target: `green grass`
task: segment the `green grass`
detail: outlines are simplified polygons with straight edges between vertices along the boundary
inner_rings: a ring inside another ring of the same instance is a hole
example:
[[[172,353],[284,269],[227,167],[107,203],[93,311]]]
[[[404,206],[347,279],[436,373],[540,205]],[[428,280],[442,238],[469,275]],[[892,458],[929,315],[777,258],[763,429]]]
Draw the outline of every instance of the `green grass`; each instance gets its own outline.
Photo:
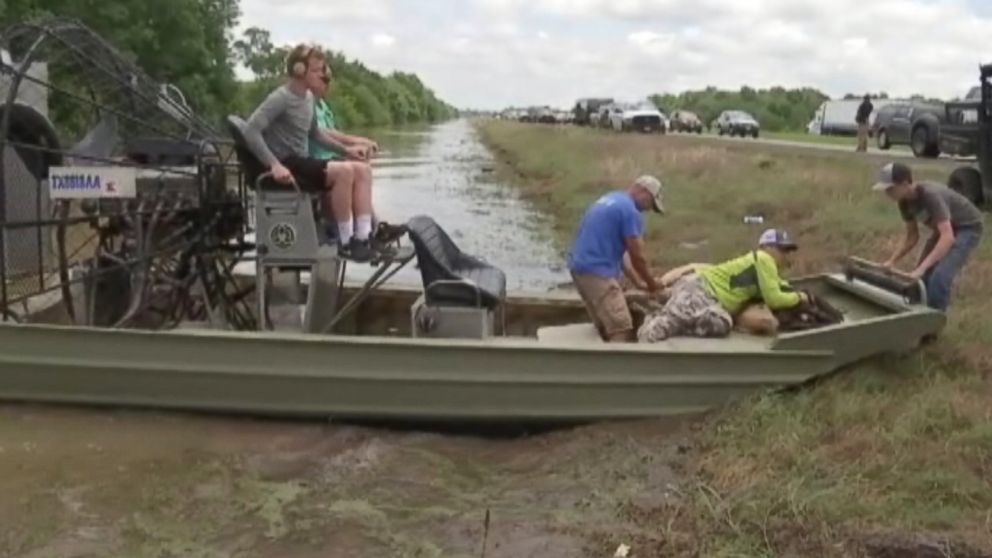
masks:
[[[848,145],[853,148],[856,144],[856,137],[850,136],[813,135],[803,132],[773,132],[769,131],[763,133],[763,136],[769,139],[773,139],[821,144],[844,145]]]
[[[681,530],[702,541],[705,556],[851,555],[860,540],[875,533],[925,533],[992,549],[992,380],[992,330],[988,316],[992,306],[992,244],[984,242],[959,282],[949,322],[940,342],[919,353],[872,362],[792,395],[767,395],[722,411],[705,425],[686,496],[690,509],[673,517],[663,510],[643,527]],[[559,246],[566,247],[586,206],[609,187],[621,187],[641,173],[656,173],[667,183],[668,216],[648,219],[647,243],[654,268],[661,270],[691,261],[720,261],[750,248],[761,227],[782,225],[797,236],[802,247],[790,272],[798,275],[835,268],[840,256],[856,254],[880,261],[893,250],[902,229],[895,207],[870,189],[879,162],[841,153],[778,149],[774,147],[607,134],[576,128],[553,129],[498,122],[480,123],[481,136],[503,162],[501,172],[554,219]],[[945,163],[917,161],[913,164],[919,176],[943,181],[950,170]],[[742,224],[744,214],[763,213],[766,224],[759,227]]]
[[[815,144],[850,146],[852,150],[856,147],[857,140],[855,136],[814,135],[803,132],[769,132],[763,132],[763,137],[770,139],[808,143]],[[897,151],[909,151],[909,147],[904,145],[897,145],[890,149]],[[869,148],[874,148],[878,146],[873,138],[869,138],[868,144]]]

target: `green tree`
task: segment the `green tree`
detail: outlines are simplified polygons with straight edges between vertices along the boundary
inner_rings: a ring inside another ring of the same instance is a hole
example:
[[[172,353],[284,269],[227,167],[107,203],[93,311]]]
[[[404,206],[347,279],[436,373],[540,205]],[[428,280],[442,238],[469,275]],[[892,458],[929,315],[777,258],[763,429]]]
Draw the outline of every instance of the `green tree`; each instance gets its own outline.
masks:
[[[280,77],[284,70],[284,62],[287,51],[286,47],[276,48],[271,41],[271,35],[269,31],[255,27],[250,27],[243,34],[243,38],[233,42],[233,49],[236,60],[244,65],[253,72],[257,79],[272,79]]]
[[[454,109],[438,99],[432,91],[425,87],[416,75],[397,72],[385,77],[357,61],[347,59],[342,53],[328,51],[325,56],[334,77],[328,100],[335,111],[340,127],[384,126],[436,121],[453,116]],[[255,79],[242,84],[236,105],[241,113],[249,113],[282,78],[284,72],[283,63],[290,47],[273,45],[269,32],[258,28],[249,28],[233,45],[236,59],[254,74]]]
[[[180,88],[193,108],[202,114],[217,115],[222,114],[236,91],[230,44],[230,33],[236,25],[240,14],[237,0],[170,0],[166,3],[137,0],[94,1],[90,0],[3,0],[6,5],[0,16],[0,24],[4,27],[32,19],[55,16],[76,19],[92,29],[138,65],[156,81],[173,84]]]
[[[354,97],[356,109],[366,117],[366,125],[377,126],[383,126],[392,124],[391,115],[389,111],[372,90],[366,84],[358,84],[354,89]]]
[[[792,130],[803,130],[818,106],[829,97],[821,92],[811,88],[787,89],[780,87],[773,87],[769,89],[755,89],[745,85],[737,91],[720,90],[710,86],[702,90],[688,91],[677,94],[660,94],[652,96],[652,101],[657,105],[671,111],[682,109],[696,112],[705,123],[709,123],[724,110],[738,109],[748,111],[761,122],[763,128],[771,131]]]
[[[170,0],[166,3],[143,0],[0,0],[0,26],[4,27],[33,19],[56,16],[77,19],[100,35],[158,82],[176,84],[196,113],[218,122],[227,113],[249,114],[283,78],[285,58],[290,46],[273,44],[269,31],[256,27],[249,28],[236,40],[231,36],[240,14],[237,0]],[[335,78],[330,99],[343,126],[381,126],[439,120],[454,115],[454,109],[440,100],[413,74],[395,73],[386,77],[339,53],[327,52]],[[78,105],[61,100],[54,93],[50,101],[57,125],[78,132],[89,116],[79,114]],[[240,63],[253,74],[253,79],[241,82],[236,81],[234,69]],[[55,79],[73,80],[71,68],[54,68]],[[70,84],[69,91],[78,89]]]

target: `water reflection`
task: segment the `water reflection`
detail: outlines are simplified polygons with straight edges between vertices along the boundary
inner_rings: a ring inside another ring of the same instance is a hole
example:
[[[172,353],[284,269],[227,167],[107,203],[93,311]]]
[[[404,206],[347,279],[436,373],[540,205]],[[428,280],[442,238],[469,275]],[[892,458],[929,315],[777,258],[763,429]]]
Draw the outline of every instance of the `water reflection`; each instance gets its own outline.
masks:
[[[491,155],[478,139],[472,125],[464,119],[441,124],[425,130],[384,132],[374,135],[383,150],[374,163],[374,205],[381,218],[391,222],[402,222],[417,214],[429,214],[448,232],[463,251],[478,256],[506,271],[509,290],[546,291],[567,279],[562,257],[553,247],[550,221],[524,201],[512,187],[497,180],[491,172],[494,161]],[[419,272],[411,266],[392,279],[393,283],[420,284]],[[369,274],[369,267],[354,265],[349,267],[349,279],[356,280]]]

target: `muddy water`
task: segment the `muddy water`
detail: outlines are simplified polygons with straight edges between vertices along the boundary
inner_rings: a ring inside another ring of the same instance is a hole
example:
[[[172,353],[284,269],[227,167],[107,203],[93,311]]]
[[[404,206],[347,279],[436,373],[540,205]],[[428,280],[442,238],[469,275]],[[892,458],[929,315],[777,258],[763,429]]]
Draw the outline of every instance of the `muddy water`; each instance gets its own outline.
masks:
[[[314,422],[287,422],[127,411],[0,405],[0,556],[38,558],[126,557],[185,558],[410,556],[567,557],[612,555],[617,542],[645,535],[625,531],[624,506],[665,507],[676,494],[682,425],[664,421],[600,424],[536,434],[493,437],[470,432],[447,433]],[[453,122],[422,132],[383,134],[384,155],[376,164],[376,201],[380,214],[394,222],[420,212],[434,215],[466,251],[480,254],[507,270],[511,288],[545,290],[562,279],[541,218],[485,172],[491,161],[465,122]]]
[[[629,530],[623,509],[656,509],[675,504],[682,453],[680,424],[658,421],[600,424],[527,436],[489,437],[320,423],[283,422],[115,411],[6,406],[0,411],[0,556],[37,558],[132,557],[306,557],[396,556],[400,557],[481,556],[514,558],[532,556],[545,558],[602,556],[619,541],[631,542],[646,534]]]
[[[563,258],[551,243],[550,221],[524,202],[514,190],[494,177],[492,156],[479,141],[471,124],[463,119],[421,130],[384,132],[373,134],[383,150],[373,164],[374,181],[372,201],[380,218],[392,222],[402,222],[417,214],[430,215],[444,228],[463,251],[480,257],[505,270],[509,290],[546,291],[567,280]],[[396,282],[419,284],[419,273],[411,267],[398,274]],[[353,270],[356,278],[368,270],[358,268]]]

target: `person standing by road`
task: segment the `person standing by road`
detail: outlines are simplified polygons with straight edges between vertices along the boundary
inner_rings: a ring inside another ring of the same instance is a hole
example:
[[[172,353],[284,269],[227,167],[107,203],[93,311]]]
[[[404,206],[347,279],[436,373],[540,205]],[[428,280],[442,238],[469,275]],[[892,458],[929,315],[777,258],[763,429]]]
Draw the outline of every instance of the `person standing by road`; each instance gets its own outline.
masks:
[[[865,94],[861,103],[858,108],[856,115],[856,121],[858,129],[857,134],[857,143],[856,152],[866,152],[868,139],[869,127],[869,122],[870,116],[874,108],[869,95]]]
[[[630,342],[634,340],[633,319],[619,281],[626,268],[623,263],[625,253],[629,255],[631,266],[651,294],[657,293],[662,289],[651,272],[644,253],[642,212],[653,210],[660,214],[664,213],[662,185],[656,177],[646,175],[637,178],[627,189],[610,192],[602,196],[588,208],[579,225],[577,234],[569,255],[568,262],[573,281],[601,337],[608,342]]]
[[[932,182],[915,182],[910,167],[901,163],[890,163],[882,168],[873,190],[882,191],[897,204],[906,227],[903,241],[892,257],[884,263],[885,267],[892,268],[915,247],[919,240],[918,221],[932,230],[932,234],[925,244],[917,264],[909,275],[923,280],[926,289],[928,307],[942,311],[948,310],[954,280],[968,261],[973,250],[979,244],[983,231],[983,217],[980,211],[964,196],[938,183]]]

